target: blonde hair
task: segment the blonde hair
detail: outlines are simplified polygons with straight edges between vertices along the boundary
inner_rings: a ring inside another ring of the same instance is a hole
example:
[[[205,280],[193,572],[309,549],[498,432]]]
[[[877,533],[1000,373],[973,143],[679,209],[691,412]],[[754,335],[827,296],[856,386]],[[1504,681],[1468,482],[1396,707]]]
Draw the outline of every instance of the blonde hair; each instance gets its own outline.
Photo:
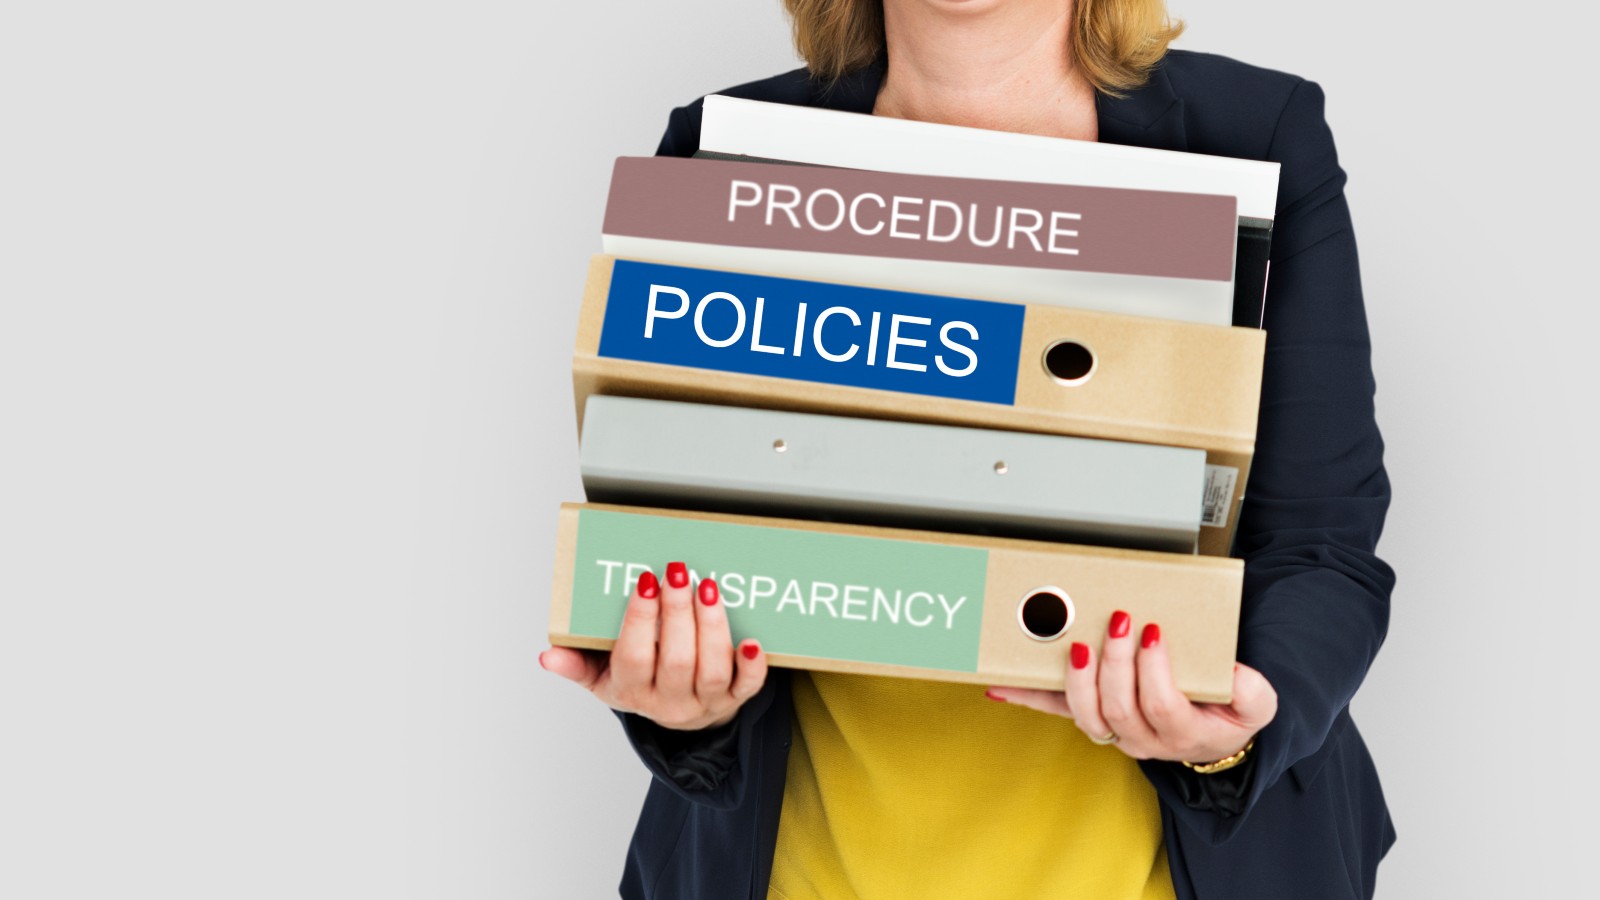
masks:
[[[1115,95],[1144,84],[1152,70],[1165,54],[1168,46],[1183,30],[1183,23],[1168,17],[1164,0],[1075,0],[1071,50],[1076,66],[1100,92]],[[783,0],[792,20],[795,47],[815,75],[831,82],[869,64],[886,50],[881,0]]]

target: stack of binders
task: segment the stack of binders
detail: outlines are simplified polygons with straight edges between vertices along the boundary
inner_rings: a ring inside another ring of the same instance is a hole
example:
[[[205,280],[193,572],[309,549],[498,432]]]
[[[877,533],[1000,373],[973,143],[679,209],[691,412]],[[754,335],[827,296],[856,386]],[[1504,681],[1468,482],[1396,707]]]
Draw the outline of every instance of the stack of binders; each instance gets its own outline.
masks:
[[[758,638],[775,665],[1058,690],[1073,637],[1103,634],[1113,610],[1161,623],[1179,688],[1197,701],[1229,700],[1243,570],[1228,554],[1253,454],[1264,342],[1260,328],[1277,165],[1020,135],[714,97],[705,102],[700,159],[618,159],[613,175],[601,254],[591,260],[573,365],[587,503],[562,507],[550,639],[567,647],[609,648],[638,573],[676,558],[719,583],[735,641]]]

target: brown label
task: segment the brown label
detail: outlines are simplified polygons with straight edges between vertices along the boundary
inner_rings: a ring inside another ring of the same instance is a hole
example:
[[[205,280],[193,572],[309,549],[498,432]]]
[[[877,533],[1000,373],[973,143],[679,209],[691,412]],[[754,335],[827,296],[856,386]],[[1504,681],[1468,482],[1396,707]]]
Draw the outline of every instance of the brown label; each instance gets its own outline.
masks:
[[[745,247],[1223,281],[1232,280],[1237,222],[1235,197],[1227,196],[900,174],[808,166],[779,166],[722,160],[624,157],[616,160],[604,225],[609,235]]]

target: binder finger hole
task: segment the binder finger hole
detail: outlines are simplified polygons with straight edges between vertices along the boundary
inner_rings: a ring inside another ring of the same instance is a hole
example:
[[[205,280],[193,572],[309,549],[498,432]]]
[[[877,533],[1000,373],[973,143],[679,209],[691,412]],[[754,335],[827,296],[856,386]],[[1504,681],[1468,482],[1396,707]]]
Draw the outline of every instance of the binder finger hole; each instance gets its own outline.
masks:
[[[1075,611],[1072,601],[1062,589],[1052,586],[1036,588],[1023,597],[1018,607],[1018,620],[1023,631],[1035,640],[1050,641],[1059,638],[1070,628],[1075,618]]]
[[[1095,371],[1097,361],[1092,351],[1083,344],[1067,339],[1050,344],[1044,352],[1043,365],[1053,380],[1064,385],[1076,385],[1087,381]]]

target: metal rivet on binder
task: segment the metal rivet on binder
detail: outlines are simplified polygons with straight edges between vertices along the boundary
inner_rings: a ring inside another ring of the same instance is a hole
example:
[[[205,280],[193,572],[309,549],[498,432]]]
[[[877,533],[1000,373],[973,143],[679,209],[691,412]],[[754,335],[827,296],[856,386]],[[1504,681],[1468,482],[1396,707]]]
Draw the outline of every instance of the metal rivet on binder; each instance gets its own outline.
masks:
[[[994,465],[994,472],[998,475],[1005,475],[1009,471],[1007,464],[1003,461],[997,461]]]
[[[773,442],[773,448],[776,452],[781,453],[785,452],[787,449],[787,445],[785,441],[781,439],[778,439]]]

